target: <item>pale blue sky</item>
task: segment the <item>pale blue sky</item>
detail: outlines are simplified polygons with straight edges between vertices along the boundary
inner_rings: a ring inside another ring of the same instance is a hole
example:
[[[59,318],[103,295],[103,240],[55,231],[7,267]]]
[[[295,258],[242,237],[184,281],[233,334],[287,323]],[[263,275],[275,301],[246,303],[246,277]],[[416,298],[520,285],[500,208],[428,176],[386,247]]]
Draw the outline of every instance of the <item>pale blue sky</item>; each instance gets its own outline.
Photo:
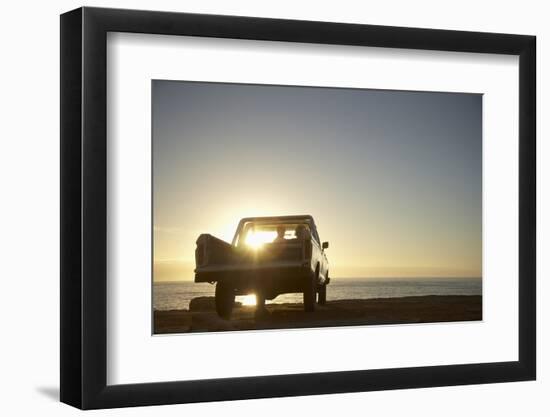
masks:
[[[207,232],[229,240],[240,217],[263,215],[312,214],[316,220],[321,238],[331,243],[328,254],[333,276],[481,276],[482,120],[482,95],[473,94],[412,92],[354,89],[272,86],[172,81],[152,81],[153,143],[155,279],[192,279],[195,240],[200,233]]]

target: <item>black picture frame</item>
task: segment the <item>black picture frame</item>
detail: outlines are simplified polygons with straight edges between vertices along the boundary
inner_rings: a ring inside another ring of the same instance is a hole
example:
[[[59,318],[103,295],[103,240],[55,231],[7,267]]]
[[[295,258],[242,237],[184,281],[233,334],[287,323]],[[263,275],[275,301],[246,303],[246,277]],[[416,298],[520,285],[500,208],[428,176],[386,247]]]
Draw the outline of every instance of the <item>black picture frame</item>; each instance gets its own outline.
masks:
[[[88,409],[336,393],[533,380],[536,376],[536,115],[536,38],[531,36],[273,19],[95,8],[84,7],[61,15],[61,306],[60,310],[61,330],[61,401],[79,408]],[[504,362],[281,375],[107,386],[107,323],[106,246],[107,242],[106,41],[108,32],[122,32],[345,45],[519,55],[519,361]]]

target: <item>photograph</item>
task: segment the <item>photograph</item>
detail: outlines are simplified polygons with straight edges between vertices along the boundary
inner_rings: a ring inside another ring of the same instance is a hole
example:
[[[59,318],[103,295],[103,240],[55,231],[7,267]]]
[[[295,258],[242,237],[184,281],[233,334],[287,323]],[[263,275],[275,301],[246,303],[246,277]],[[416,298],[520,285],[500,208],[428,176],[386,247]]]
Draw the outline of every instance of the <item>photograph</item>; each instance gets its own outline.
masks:
[[[36,146],[22,139],[24,151],[6,153],[31,158],[7,171],[29,171],[26,199],[6,206],[33,213],[20,220],[4,215],[21,239],[7,239],[21,260],[8,278],[23,273],[24,295],[36,296],[25,310],[17,296],[8,311],[27,311],[34,330],[11,319],[22,330],[16,346],[34,346],[30,338],[52,341],[25,374],[15,365],[8,380],[32,381],[40,410],[48,398],[83,411],[128,407],[146,413],[157,405],[171,415],[209,402],[214,414],[231,413],[230,404],[238,404],[234,414],[265,412],[265,404],[284,404],[274,415],[296,414],[297,409],[340,413],[353,396],[370,411],[387,413],[390,396],[396,414],[418,410],[427,417],[456,402],[457,416],[476,411],[494,414],[495,403],[505,413],[536,415],[543,401],[537,346],[541,338],[537,287],[540,185],[537,145],[540,37],[550,30],[530,7],[501,13],[493,20],[494,6],[481,11],[473,22],[470,10],[428,18],[432,8],[415,6],[403,21],[391,6],[381,15],[380,5],[348,9],[336,4],[330,13],[311,5],[300,11],[293,2],[292,14],[270,10],[204,8],[160,10],[79,6],[62,11],[57,31],[40,30],[48,36],[25,35],[29,42],[55,41],[57,61],[44,67],[56,79],[25,77],[43,88],[56,90],[59,106],[43,106],[53,126],[59,124],[59,144],[50,156],[43,151],[44,135],[28,134],[26,127],[49,126],[46,120],[30,123],[27,110],[11,136],[37,137]],[[46,267],[49,261],[28,262],[46,253],[58,270],[58,287],[21,265]],[[57,168],[58,193],[36,185],[44,176],[26,168],[42,164]],[[20,229],[36,220],[45,228],[59,223],[59,230],[45,233],[47,244],[27,245],[39,226]],[[50,196],[56,222],[46,221],[40,202]],[[12,400],[14,411],[34,398],[23,391]],[[13,103],[21,103],[21,84],[16,82]],[[52,25],[43,12],[34,26]],[[43,285],[37,292],[26,277],[35,277]],[[472,397],[457,404],[457,391]],[[32,55],[19,53],[29,69]],[[14,50],[34,50],[15,43]],[[52,252],[59,236],[58,257]]]
[[[482,321],[482,94],[429,91],[412,91],[207,82],[154,79],[151,83],[152,132],[152,309],[152,334],[159,334],[405,324]]]

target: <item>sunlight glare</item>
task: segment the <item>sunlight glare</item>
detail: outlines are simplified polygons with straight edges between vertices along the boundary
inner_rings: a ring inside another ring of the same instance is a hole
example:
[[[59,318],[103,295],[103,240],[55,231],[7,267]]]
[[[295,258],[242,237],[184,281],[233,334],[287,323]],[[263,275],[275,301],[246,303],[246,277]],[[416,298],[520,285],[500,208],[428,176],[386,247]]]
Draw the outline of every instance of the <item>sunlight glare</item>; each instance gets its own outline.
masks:
[[[248,233],[245,242],[248,246],[255,249],[259,249],[263,245],[266,243],[271,243],[275,239],[277,235],[275,231],[257,231]]]
[[[248,295],[242,296],[239,301],[241,302],[243,306],[252,306],[256,305],[256,295],[254,294],[250,294]]]

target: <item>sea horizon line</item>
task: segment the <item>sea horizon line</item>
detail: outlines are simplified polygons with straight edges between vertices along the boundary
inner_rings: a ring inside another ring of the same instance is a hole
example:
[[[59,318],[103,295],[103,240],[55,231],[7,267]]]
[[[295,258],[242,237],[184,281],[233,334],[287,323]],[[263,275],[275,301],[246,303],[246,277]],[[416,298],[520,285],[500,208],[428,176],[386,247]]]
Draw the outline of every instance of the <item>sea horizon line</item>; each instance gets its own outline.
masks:
[[[482,279],[482,276],[402,276],[380,277],[375,276],[369,277],[357,277],[331,277],[331,280],[366,280],[370,279],[377,280],[396,280],[400,279],[405,280],[414,279],[418,280],[423,279]],[[153,279],[153,284],[172,283],[185,283],[194,282],[194,279],[187,279],[165,280],[157,280]]]

